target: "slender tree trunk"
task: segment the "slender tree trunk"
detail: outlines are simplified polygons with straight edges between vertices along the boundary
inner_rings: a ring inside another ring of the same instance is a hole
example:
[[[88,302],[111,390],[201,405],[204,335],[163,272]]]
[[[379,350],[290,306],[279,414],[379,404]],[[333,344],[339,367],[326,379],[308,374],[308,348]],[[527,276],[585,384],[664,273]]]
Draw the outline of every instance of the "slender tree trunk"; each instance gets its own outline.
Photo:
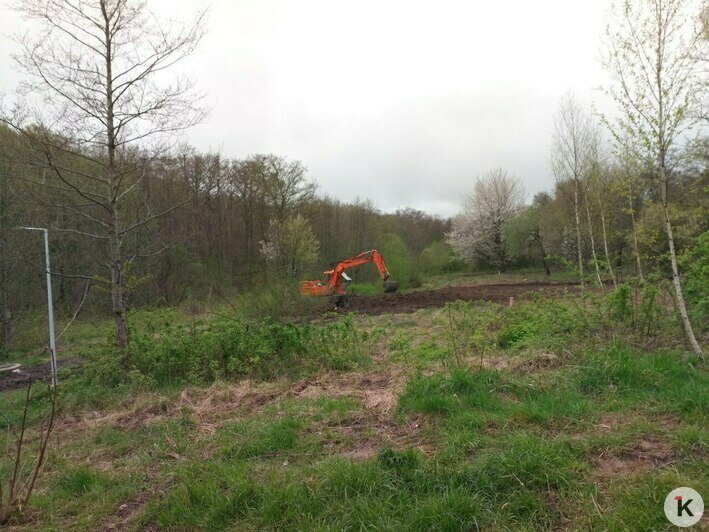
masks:
[[[584,286],[584,279],[583,256],[582,249],[581,228],[579,210],[579,200],[578,179],[574,178],[574,206],[575,226],[577,243],[578,265],[579,272],[581,279],[581,285]]]
[[[608,272],[611,278],[614,288],[617,286],[616,278],[611,262],[609,250],[605,218],[603,203],[599,188],[597,188],[597,191],[602,229],[603,242],[604,250]]]
[[[589,205],[586,192],[584,190],[584,204],[586,215],[589,235],[591,247],[592,257],[596,273],[598,283],[604,293],[605,293],[605,289],[600,273],[600,269],[595,248],[595,241],[593,231],[592,221],[590,213]]]
[[[665,225],[668,241],[676,300],[677,305],[683,324],[686,338],[693,352],[699,356],[703,362],[705,359],[702,351],[697,341],[688,315],[681,285],[680,276],[678,268],[674,243],[673,232],[669,214],[667,193],[668,191],[668,182],[665,168],[663,163],[660,164],[660,175],[662,190],[662,202]]]
[[[110,23],[105,3],[101,2],[101,6],[105,22],[106,98],[106,124],[108,161],[106,170],[108,185],[108,193],[110,212],[110,227],[109,242],[112,306],[116,332],[116,345],[122,352],[122,362],[126,367],[130,364],[128,349],[129,342],[128,329],[125,314],[125,304],[124,269],[122,253],[122,236],[120,232],[118,205],[118,195],[119,179],[116,166],[116,135],[114,121],[114,103],[112,69],[112,56],[113,52]]]
[[[532,234],[532,237],[537,244],[540,250],[542,261],[546,276],[550,276],[551,272],[546,257],[546,253],[542,242],[538,230]]]
[[[12,329],[12,314],[10,304],[9,282],[10,280],[10,262],[8,235],[9,224],[8,215],[8,176],[3,174],[0,178],[0,185],[2,185],[2,189],[0,189],[0,298],[2,298],[1,318],[2,322],[2,345],[6,348],[10,348]]]
[[[665,126],[666,122],[664,102],[665,90],[663,83],[664,36],[662,31],[658,31],[657,54],[655,73],[656,77],[658,108],[657,153],[658,168],[661,187],[661,199],[669,250],[677,306],[682,320],[686,338],[692,350],[696,354],[704,361],[704,355],[695,337],[686,307],[681,284],[674,243],[673,231],[668,209],[668,189],[669,185],[666,164],[667,140],[665,136]],[[662,15],[661,6],[657,13],[658,19],[658,27],[662,27]]]
[[[3,290],[2,301],[2,344],[6,349],[10,347],[12,336],[12,314],[9,299],[9,295],[6,290]]]
[[[634,251],[635,256],[638,275],[640,281],[644,281],[644,279],[639,249],[637,230],[637,226],[635,216],[635,212],[632,199],[632,191],[630,185],[628,185],[628,199],[629,203],[632,226],[633,237]]]
[[[112,231],[110,239],[110,253],[111,257],[110,261],[111,279],[112,309],[116,331],[116,344],[123,353],[123,361],[125,365],[129,364],[127,348],[129,344],[128,330],[125,314],[125,301],[124,274],[120,236],[112,223]],[[114,218],[117,218],[117,211],[114,211]]]

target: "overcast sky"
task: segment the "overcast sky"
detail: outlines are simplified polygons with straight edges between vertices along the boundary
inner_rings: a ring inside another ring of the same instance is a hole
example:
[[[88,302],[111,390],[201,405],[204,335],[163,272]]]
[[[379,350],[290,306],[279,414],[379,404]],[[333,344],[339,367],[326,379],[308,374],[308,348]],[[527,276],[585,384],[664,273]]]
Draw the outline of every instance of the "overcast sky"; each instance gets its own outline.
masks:
[[[207,34],[196,54],[183,65],[195,78],[213,110],[206,122],[186,133],[185,140],[202,150],[217,150],[229,157],[243,157],[255,153],[272,152],[303,161],[322,192],[346,201],[370,198],[378,208],[388,211],[408,206],[447,216],[456,214],[462,195],[470,190],[476,176],[500,166],[521,178],[530,196],[553,185],[548,160],[553,115],[561,95],[569,89],[586,102],[599,101],[598,87],[605,79],[598,60],[609,1],[605,0],[492,1],[446,0],[361,0],[357,2],[330,0],[211,0]],[[12,93],[18,81],[10,56],[15,46],[7,37],[22,27],[22,21],[4,6],[0,23],[0,92]],[[199,3],[174,0],[147,0],[162,15],[178,9],[178,16],[187,17]]]

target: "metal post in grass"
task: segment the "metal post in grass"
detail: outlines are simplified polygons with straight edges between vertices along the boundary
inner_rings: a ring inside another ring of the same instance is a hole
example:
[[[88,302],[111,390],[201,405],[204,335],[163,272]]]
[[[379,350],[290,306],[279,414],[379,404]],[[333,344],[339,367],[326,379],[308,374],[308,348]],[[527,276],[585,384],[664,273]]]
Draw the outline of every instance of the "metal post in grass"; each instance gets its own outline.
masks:
[[[46,271],[46,280],[48,311],[49,332],[50,350],[50,362],[52,377],[52,387],[55,388],[57,384],[57,371],[56,348],[54,322],[54,317],[51,276],[48,233],[48,229],[35,227],[18,227],[18,229],[33,231],[42,231],[44,235],[45,267]]]

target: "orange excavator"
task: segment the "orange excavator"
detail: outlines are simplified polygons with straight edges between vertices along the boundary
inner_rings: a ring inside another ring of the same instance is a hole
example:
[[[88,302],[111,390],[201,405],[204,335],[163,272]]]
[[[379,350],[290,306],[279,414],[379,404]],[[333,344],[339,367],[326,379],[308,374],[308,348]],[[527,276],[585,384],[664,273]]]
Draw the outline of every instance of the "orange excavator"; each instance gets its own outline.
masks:
[[[314,296],[336,296],[335,303],[338,307],[347,305],[347,297],[346,286],[349,279],[344,270],[371,262],[375,264],[383,281],[383,288],[385,293],[394,293],[398,288],[398,283],[391,279],[382,255],[378,251],[373,249],[339,262],[332,269],[323,272],[325,277],[322,281],[301,281],[300,286],[301,295]]]

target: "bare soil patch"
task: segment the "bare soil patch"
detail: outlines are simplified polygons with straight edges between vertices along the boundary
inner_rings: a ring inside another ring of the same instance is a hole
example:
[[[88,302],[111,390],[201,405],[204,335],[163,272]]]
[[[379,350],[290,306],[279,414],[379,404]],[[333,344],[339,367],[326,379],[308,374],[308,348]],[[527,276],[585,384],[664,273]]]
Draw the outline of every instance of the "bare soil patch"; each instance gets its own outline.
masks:
[[[4,371],[0,372],[0,393],[26,388],[30,381],[34,383],[41,382],[49,382],[52,371],[51,365],[48,361],[42,364],[35,364],[28,366],[23,365],[12,371]],[[72,370],[76,370],[82,366],[82,361],[77,358],[69,358],[71,359],[59,360],[58,364],[60,369],[70,368]]]
[[[619,476],[629,475],[649,470],[662,468],[676,461],[676,457],[669,443],[655,434],[648,434],[629,445],[623,447],[602,452],[592,458],[595,468],[592,475],[599,479],[607,479]]]
[[[340,397],[350,396],[359,399],[365,409],[381,415],[386,414],[395,406],[397,399],[405,384],[406,376],[400,369],[392,368],[386,371],[363,373],[327,373],[316,378],[299,381],[290,388],[289,394],[297,397],[310,398],[316,398],[321,396]]]
[[[423,436],[421,420],[416,417],[400,424],[386,417],[372,417],[370,412],[365,413],[342,422],[321,426],[309,427],[308,432],[322,434],[327,433],[328,437],[323,444],[324,450],[329,454],[357,460],[366,460],[374,457],[385,447],[397,448],[412,447],[427,455],[432,455],[435,447]]]
[[[51,366],[49,361],[45,363],[29,365],[21,365],[15,370],[0,372],[0,393],[19,389],[26,388],[31,379],[32,383],[43,382],[49,382],[51,373]],[[60,369],[67,368],[74,370],[82,366],[82,362],[80,359],[68,359],[64,360],[60,360],[58,364]]]
[[[422,436],[422,420],[417,418],[409,419],[404,422],[397,422],[393,416],[393,411],[406,380],[406,375],[402,369],[395,367],[385,371],[357,374],[351,373],[341,374],[329,373],[317,378],[298,382],[289,390],[291,395],[304,398],[331,397],[354,397],[362,403],[363,411],[345,419],[320,425],[313,425],[306,429],[308,433],[328,434],[323,446],[326,453],[356,460],[364,460],[374,457],[383,447],[415,447],[425,454],[433,454],[434,447]]]
[[[119,506],[115,515],[102,525],[102,529],[120,531],[127,530],[131,522],[139,515],[150,498],[150,494],[146,492],[141,492]]]
[[[362,314],[375,315],[387,313],[411,313],[423,308],[444,306],[448,302],[459,300],[472,301],[488,301],[503,304],[509,304],[511,298],[517,298],[529,292],[542,291],[558,293],[566,289],[577,290],[578,282],[531,281],[519,283],[500,283],[445,287],[437,290],[423,290],[411,292],[380,295],[375,296],[355,295],[351,297],[349,306],[339,312],[357,312]]]

